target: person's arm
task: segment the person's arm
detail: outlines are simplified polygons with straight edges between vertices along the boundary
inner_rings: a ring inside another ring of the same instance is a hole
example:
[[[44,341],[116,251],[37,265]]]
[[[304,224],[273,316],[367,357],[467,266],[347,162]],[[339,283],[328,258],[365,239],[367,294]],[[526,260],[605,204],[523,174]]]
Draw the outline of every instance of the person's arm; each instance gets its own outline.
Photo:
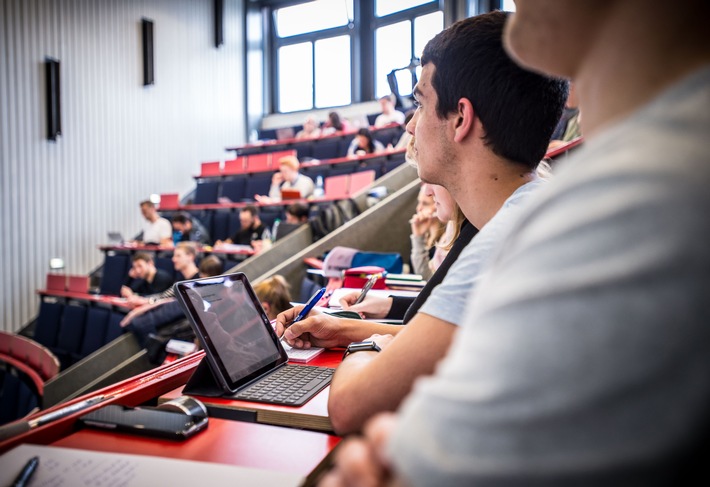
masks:
[[[272,177],[272,180],[268,196],[270,198],[277,201],[281,199],[281,186],[283,182],[283,178],[280,172],[276,171]]]
[[[421,275],[423,280],[428,280],[432,277],[433,273],[429,264],[430,260],[429,255],[429,250],[426,246],[425,238],[424,234],[415,235],[414,233],[410,235],[411,245],[411,256],[412,266],[414,273]]]
[[[362,341],[375,334],[386,335],[396,335],[402,330],[403,326],[377,323],[365,320],[347,319],[312,311],[307,318],[295,323],[290,324],[304,306],[298,306],[285,311],[278,315],[276,321],[276,332],[278,336],[284,336],[288,344],[296,348],[322,347],[326,348],[345,347],[353,342]]]
[[[355,304],[362,291],[356,291],[348,294],[342,297],[339,302],[343,309],[353,311],[359,313],[366,318],[373,319],[382,319],[389,315],[392,305],[392,297],[383,298],[377,297],[366,297],[365,300],[358,304]]]
[[[380,352],[357,352],[346,357],[336,371],[331,384],[328,407],[329,415],[334,429],[337,433],[342,434],[359,431],[367,419],[377,412],[396,410],[402,401],[409,393],[415,380],[422,376],[432,374],[437,363],[445,356],[457,327],[447,322],[419,312],[412,320],[396,337],[388,347]]]

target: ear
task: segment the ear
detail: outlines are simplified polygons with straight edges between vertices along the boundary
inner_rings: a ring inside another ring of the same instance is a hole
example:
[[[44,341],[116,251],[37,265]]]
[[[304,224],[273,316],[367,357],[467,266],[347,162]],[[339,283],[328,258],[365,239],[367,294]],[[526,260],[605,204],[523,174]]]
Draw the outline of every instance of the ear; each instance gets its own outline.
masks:
[[[269,316],[270,310],[270,304],[267,302],[261,302],[261,304],[267,316]]]
[[[461,98],[458,102],[454,130],[455,130],[454,139],[457,142],[461,142],[472,133],[475,125],[475,114],[471,102],[466,98]]]

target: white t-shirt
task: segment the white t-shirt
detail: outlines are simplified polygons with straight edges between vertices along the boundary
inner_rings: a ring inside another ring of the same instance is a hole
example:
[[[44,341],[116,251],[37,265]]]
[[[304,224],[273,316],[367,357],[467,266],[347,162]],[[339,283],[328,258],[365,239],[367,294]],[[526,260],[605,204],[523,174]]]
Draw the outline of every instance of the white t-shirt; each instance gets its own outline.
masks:
[[[143,235],[142,240],[146,243],[160,243],[163,238],[172,238],[172,226],[169,220],[161,217],[154,222],[150,222],[145,220],[143,228]]]
[[[441,362],[435,376],[419,381],[400,411],[400,422],[388,446],[396,468],[413,485],[507,485],[532,483],[548,485],[649,485],[659,481],[657,465],[702,432],[710,406],[710,256],[708,245],[710,234],[710,70],[710,66],[679,83],[643,108],[590,140],[562,166],[556,177],[540,191],[502,247],[485,278],[478,285],[447,357]]]
[[[403,124],[405,119],[405,115],[401,112],[397,110],[393,110],[390,114],[380,114],[375,120],[374,127],[382,127],[394,123]]]

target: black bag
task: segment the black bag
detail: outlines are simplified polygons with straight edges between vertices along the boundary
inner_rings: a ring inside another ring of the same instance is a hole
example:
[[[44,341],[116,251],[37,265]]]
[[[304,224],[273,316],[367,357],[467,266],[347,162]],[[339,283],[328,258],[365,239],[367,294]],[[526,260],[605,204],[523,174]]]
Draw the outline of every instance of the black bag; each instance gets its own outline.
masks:
[[[311,212],[311,216],[309,220],[313,235],[314,241],[318,240],[344,224],[358,215],[360,211],[353,199],[345,199],[315,207]]]

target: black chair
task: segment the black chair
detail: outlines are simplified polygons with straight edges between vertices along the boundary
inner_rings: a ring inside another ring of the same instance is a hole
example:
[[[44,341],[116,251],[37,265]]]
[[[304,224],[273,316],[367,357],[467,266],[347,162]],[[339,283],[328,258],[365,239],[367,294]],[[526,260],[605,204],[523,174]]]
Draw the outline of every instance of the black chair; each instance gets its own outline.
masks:
[[[350,174],[356,171],[358,166],[358,162],[349,162],[343,163],[333,164],[330,169],[329,176],[336,176],[346,174]]]
[[[247,178],[243,177],[233,179],[222,182],[222,188],[221,197],[225,197],[234,202],[239,202],[243,200],[246,196],[245,190]]]
[[[228,218],[227,223],[228,233],[227,237],[231,236],[238,232],[241,228],[241,225],[239,217],[239,211],[233,211],[228,214]]]
[[[30,379],[24,380],[25,375],[5,363],[0,363],[0,424],[5,424],[25,416],[39,405],[39,394],[31,385]]]
[[[85,332],[80,351],[80,355],[82,358],[92,353],[104,345],[104,341],[106,334],[110,313],[109,309],[94,307],[90,307],[87,312]]]
[[[204,181],[198,183],[195,190],[195,194],[193,204],[212,204],[217,203],[219,194],[220,182],[218,181]]]
[[[35,327],[33,340],[50,349],[56,345],[59,331],[61,318],[64,307],[63,303],[52,303],[43,301],[40,305],[40,308]]]
[[[87,310],[85,306],[70,305],[66,305],[60,323],[59,331],[55,347],[49,349],[59,358],[62,365],[62,369],[65,369],[79,359],[79,354],[83,339],[86,322],[86,316]]]
[[[308,166],[301,169],[300,172],[310,178],[315,182],[319,175],[324,179],[329,176],[330,170],[331,165],[318,165],[316,166]]]
[[[293,145],[296,150],[298,159],[302,161],[313,157],[313,144],[310,142],[301,142]]]
[[[254,195],[268,195],[271,184],[272,175],[270,172],[266,174],[255,174],[250,176],[247,180],[244,193],[245,195],[245,199],[253,200]]]
[[[230,236],[229,222],[230,214],[233,212],[225,211],[215,211],[213,217],[212,222],[212,226],[210,230],[210,234],[215,241],[220,240],[224,240]]]
[[[384,156],[366,160],[361,161],[356,170],[358,172],[370,170],[374,170],[376,179],[383,175],[385,166],[387,158]]]
[[[321,160],[337,158],[340,154],[339,149],[340,141],[338,138],[319,140],[314,143],[312,154],[312,158]]]
[[[129,255],[121,254],[115,255],[106,255],[102,271],[99,294],[112,295],[120,295],[120,290],[127,275],[130,264],[130,260]]]
[[[120,322],[125,316],[125,314],[113,311],[110,314],[107,327],[106,328],[106,335],[103,342],[105,344],[109,343],[120,336],[124,333],[124,329],[120,326]]]

